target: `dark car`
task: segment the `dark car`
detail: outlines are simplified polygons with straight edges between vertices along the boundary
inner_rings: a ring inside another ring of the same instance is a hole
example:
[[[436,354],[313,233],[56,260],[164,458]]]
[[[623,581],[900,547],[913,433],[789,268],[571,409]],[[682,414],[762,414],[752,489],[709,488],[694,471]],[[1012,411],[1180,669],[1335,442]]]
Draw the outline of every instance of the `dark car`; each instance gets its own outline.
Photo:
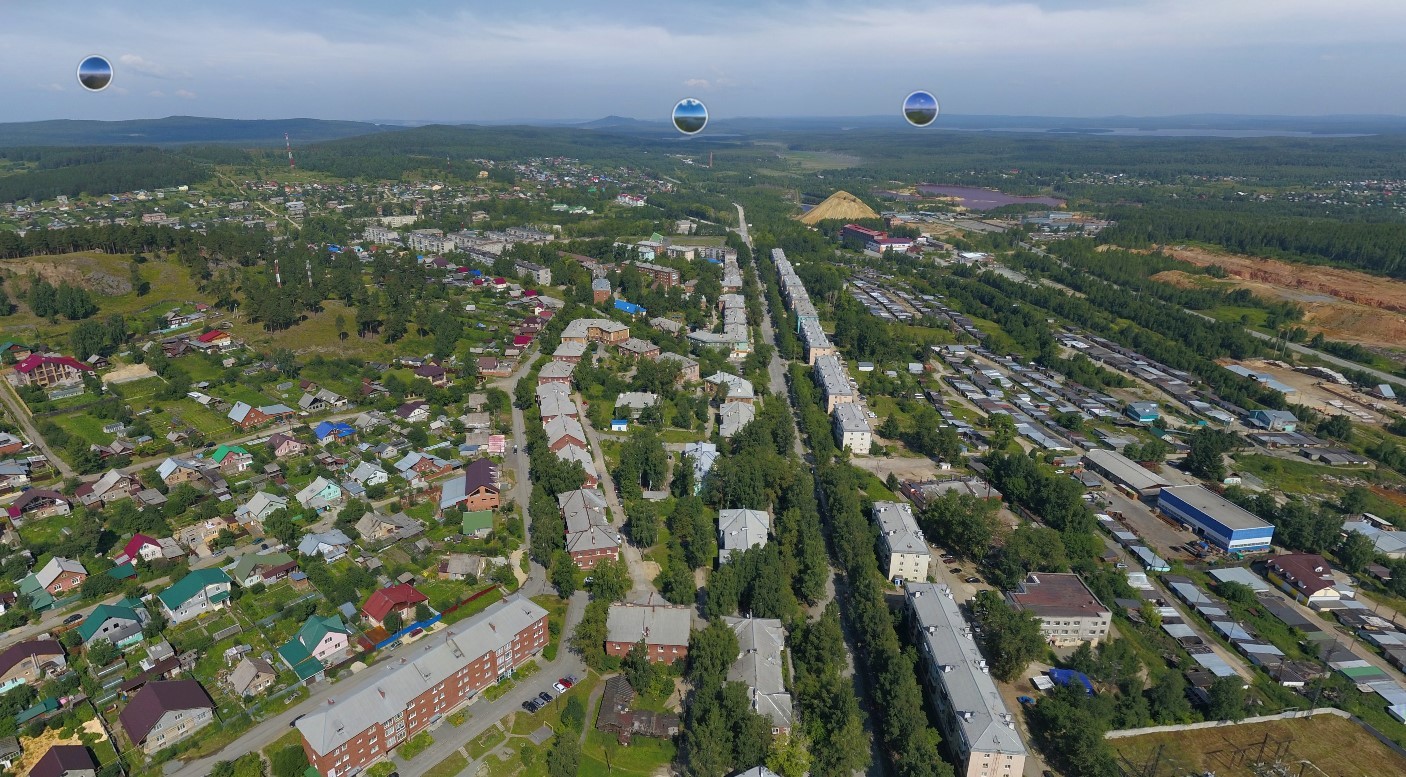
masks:
[[[965,578],[965,582],[969,584],[977,584],[981,582],[981,580],[973,575],[969,577]]]
[[[551,702],[553,697],[548,693],[544,691],[544,692],[539,693],[538,698],[544,704]]]
[[[524,701],[521,706],[527,713],[535,713],[540,707],[539,702],[535,699],[529,699],[531,700]]]
[[[66,625],[76,623],[84,619],[85,615],[81,613],[74,613],[63,620],[63,624]]]
[[[959,567],[953,567],[949,569],[949,573],[956,574],[960,574],[964,571]]]

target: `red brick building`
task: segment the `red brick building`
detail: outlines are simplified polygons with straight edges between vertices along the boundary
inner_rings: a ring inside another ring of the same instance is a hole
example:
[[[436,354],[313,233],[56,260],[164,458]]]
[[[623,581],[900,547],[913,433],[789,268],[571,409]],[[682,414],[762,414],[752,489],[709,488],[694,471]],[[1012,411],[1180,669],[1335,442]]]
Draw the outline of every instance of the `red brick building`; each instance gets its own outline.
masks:
[[[497,603],[473,618],[451,626],[431,641],[433,646],[364,673],[365,677],[348,680],[348,688],[339,691],[334,699],[295,722],[310,764],[324,777],[339,777],[358,772],[386,757],[396,747],[465,704],[504,675],[520,667],[544,648],[548,642],[547,611],[529,600],[517,595]]]
[[[43,387],[74,385],[81,382],[85,373],[92,372],[92,368],[74,358],[53,353],[45,354],[34,353],[18,362],[9,377],[12,384],[21,386],[36,385]]]

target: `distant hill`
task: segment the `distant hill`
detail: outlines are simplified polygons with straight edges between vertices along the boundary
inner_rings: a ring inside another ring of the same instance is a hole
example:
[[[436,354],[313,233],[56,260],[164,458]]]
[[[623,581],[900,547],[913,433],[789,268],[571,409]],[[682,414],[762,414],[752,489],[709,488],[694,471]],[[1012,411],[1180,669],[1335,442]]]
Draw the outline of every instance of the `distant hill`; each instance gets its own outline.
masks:
[[[121,121],[57,120],[32,122],[0,123],[0,147],[43,146],[92,146],[131,145],[154,146],[204,144],[283,145],[286,132],[296,145],[402,129],[398,127],[351,121],[335,121],[303,118],[268,120],[246,120],[177,116],[163,118]]]
[[[806,213],[796,218],[805,224],[812,225],[827,219],[857,220],[862,219],[877,219],[881,216],[857,197],[845,191],[841,190],[836,192]]]

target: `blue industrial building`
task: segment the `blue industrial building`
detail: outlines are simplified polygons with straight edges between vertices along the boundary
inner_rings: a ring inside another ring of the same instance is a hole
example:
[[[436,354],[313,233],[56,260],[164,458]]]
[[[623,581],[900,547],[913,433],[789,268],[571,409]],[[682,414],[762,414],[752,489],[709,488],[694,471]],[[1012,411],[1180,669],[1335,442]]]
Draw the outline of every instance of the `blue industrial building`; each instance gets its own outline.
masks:
[[[618,299],[614,303],[614,308],[624,312],[632,316],[638,316],[643,315],[647,312],[645,308],[637,304]]]
[[[1228,552],[1254,552],[1268,550],[1271,545],[1274,527],[1246,510],[1199,485],[1164,487],[1158,497],[1158,508],[1163,514],[1187,524],[1196,533]]]
[[[1124,412],[1128,417],[1135,421],[1142,423],[1150,423],[1157,420],[1160,416],[1158,405],[1154,402],[1132,402],[1127,407]]]

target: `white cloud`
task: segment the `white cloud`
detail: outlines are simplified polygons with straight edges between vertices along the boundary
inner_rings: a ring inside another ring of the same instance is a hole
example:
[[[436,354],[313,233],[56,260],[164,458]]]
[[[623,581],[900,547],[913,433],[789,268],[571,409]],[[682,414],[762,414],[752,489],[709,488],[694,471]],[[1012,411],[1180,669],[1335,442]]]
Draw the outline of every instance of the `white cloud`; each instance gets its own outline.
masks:
[[[118,66],[122,69],[138,74],[158,78],[166,78],[168,73],[166,68],[156,63],[134,54],[123,54],[118,59]],[[114,72],[119,68],[115,67]]]
[[[196,93],[185,89],[179,89],[174,94],[178,97],[186,99],[194,99],[197,97]]]

